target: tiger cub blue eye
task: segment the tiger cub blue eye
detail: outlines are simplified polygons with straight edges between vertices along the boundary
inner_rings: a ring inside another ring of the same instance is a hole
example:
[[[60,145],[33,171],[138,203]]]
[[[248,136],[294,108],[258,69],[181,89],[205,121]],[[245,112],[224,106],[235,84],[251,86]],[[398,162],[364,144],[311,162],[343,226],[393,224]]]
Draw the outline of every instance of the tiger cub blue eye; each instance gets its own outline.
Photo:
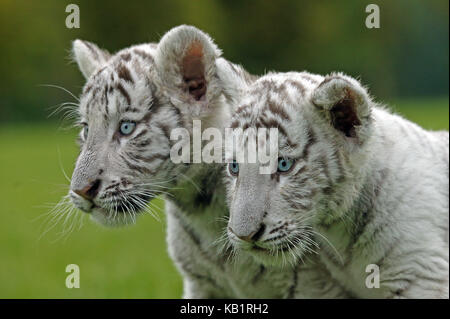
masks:
[[[122,122],[120,126],[120,133],[123,135],[127,135],[131,134],[134,130],[136,125],[136,123],[132,122]]]
[[[290,170],[294,162],[294,160],[290,159],[283,158],[279,158],[278,163],[278,172],[286,172]]]
[[[235,161],[231,162],[233,163],[229,163],[229,170],[231,175],[236,175],[234,176],[238,175],[239,171],[239,164]]]

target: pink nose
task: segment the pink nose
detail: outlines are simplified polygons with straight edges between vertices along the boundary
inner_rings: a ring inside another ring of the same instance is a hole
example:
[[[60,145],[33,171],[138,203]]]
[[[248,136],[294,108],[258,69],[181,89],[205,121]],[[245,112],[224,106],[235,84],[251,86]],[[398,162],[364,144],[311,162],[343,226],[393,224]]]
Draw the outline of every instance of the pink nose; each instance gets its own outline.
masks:
[[[99,191],[101,182],[99,179],[98,179],[81,189],[77,189],[73,190],[75,193],[87,200],[92,201],[97,195]]]

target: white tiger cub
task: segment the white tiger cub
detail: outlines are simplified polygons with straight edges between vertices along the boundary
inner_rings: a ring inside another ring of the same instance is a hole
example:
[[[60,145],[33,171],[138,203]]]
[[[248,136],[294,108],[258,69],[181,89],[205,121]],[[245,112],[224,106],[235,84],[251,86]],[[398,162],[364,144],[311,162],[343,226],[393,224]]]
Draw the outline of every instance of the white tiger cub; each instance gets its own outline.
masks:
[[[342,291],[341,297],[372,298],[449,298],[449,132],[429,132],[399,116],[389,112],[375,102],[357,80],[340,73],[325,76],[290,72],[263,76],[249,86],[231,121],[232,128],[278,128],[278,166],[273,174],[259,174],[259,164],[230,162],[226,179],[230,212],[227,237],[240,255],[248,255],[270,267],[282,267],[283,263],[302,265],[304,260],[313,265],[309,273],[298,272],[297,280],[304,279],[325,268]],[[366,272],[367,266],[373,264],[379,267],[379,288],[365,284],[371,272]],[[309,297],[309,291],[297,284],[293,296]]]

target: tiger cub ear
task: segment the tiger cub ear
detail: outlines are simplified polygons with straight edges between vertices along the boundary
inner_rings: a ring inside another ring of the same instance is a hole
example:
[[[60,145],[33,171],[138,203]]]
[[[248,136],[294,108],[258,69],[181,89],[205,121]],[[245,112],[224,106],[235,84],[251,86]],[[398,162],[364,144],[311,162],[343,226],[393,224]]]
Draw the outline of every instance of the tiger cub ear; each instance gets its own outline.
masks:
[[[356,79],[340,74],[331,74],[324,79],[317,87],[312,94],[311,101],[315,107],[321,110],[333,127],[349,138],[363,138],[366,132],[371,113],[371,101],[367,92]]]
[[[108,51],[101,49],[95,44],[90,42],[77,39],[78,40],[73,41],[72,48],[73,58],[77,63],[83,75],[87,79],[97,70],[101,68],[107,62],[110,57],[110,55]]]
[[[209,36],[197,28],[190,26],[182,25],[171,30],[165,34],[159,42],[155,58],[155,62],[158,74],[169,96],[174,104],[181,109],[187,106],[191,108],[190,112],[195,116],[202,112],[202,108],[208,108],[208,106],[220,93],[220,89],[216,73],[216,59],[220,57],[221,52],[217,47]]]

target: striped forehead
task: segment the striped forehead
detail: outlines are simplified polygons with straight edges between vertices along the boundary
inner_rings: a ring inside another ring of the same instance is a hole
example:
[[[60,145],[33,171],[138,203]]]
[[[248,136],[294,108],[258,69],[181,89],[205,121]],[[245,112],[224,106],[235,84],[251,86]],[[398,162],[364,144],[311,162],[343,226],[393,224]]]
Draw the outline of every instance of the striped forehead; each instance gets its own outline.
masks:
[[[236,109],[231,126],[233,128],[241,128],[244,130],[250,127],[261,128],[277,128],[280,142],[280,147],[293,148],[298,146],[295,141],[297,138],[297,128],[294,133],[290,128],[294,127],[298,128],[299,120],[302,116],[304,104],[308,102],[311,93],[316,86],[320,83],[321,79],[317,76],[312,75],[308,73],[285,73],[266,76],[262,77],[251,86],[243,99],[240,107]]]
[[[151,70],[154,66],[152,51],[134,48],[119,53],[111,58],[107,65],[100,69],[89,79],[84,88],[81,99],[80,110],[82,116],[87,117],[96,116],[101,113],[106,118],[127,112],[142,113],[146,112],[154,102],[153,94],[155,90],[151,77]]]

